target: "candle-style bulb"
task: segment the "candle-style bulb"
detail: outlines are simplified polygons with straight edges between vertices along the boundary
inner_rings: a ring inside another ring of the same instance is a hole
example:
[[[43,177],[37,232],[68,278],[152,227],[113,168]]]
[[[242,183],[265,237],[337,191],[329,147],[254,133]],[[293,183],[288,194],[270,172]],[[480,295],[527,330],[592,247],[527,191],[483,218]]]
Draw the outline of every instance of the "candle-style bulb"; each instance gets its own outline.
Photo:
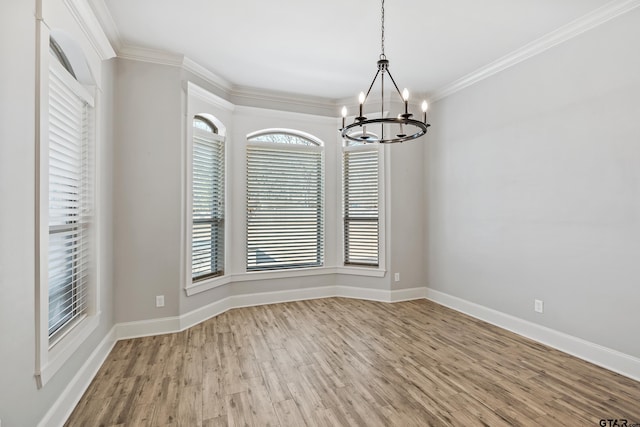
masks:
[[[427,114],[428,104],[426,100],[424,100],[422,104],[423,117],[423,121],[426,125],[427,121]]]
[[[358,116],[360,119],[361,120],[363,116],[363,105],[365,100],[365,96],[364,92],[360,92],[359,97],[359,116]]]
[[[406,117],[409,117],[408,108],[408,106],[409,92],[407,88],[404,88],[402,95],[404,102],[404,106],[405,108],[404,113]]]
[[[342,115],[342,129],[346,128],[345,127],[345,121],[347,114],[347,110],[346,106],[343,106],[341,111]]]

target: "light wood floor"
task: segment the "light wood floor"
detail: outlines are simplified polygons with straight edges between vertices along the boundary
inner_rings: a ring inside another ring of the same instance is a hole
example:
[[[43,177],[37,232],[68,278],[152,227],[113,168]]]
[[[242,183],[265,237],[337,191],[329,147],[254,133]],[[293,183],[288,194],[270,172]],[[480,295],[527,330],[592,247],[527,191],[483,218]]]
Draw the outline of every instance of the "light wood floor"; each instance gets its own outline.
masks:
[[[598,426],[600,419],[627,419],[629,425],[640,422],[640,383],[425,300],[389,304],[339,298],[331,298],[232,310],[181,333],[119,341],[66,424],[70,426],[252,426],[330,426],[353,425],[380,426],[472,426],[477,425]]]

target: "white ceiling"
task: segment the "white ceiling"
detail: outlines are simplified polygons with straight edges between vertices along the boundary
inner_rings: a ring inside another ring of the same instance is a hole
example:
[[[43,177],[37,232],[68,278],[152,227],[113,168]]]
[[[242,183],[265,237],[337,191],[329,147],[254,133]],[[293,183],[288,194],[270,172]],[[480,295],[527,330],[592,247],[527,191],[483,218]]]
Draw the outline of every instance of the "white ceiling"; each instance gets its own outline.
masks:
[[[118,44],[153,49],[185,55],[237,87],[321,97],[333,100],[352,96],[367,88],[376,70],[376,62],[380,53],[380,2],[375,0],[233,0],[104,0],[118,31]],[[606,4],[610,0],[385,0],[386,57],[390,60],[390,70],[399,86],[425,94],[432,93],[452,82],[581,17]]]

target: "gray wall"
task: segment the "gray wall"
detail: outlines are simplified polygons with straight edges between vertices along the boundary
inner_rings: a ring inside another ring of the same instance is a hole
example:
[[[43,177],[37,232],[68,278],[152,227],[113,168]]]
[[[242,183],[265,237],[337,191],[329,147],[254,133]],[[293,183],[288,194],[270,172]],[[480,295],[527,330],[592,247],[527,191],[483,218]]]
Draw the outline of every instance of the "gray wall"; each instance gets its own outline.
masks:
[[[389,220],[390,229],[387,234],[389,247],[390,269],[388,276],[392,289],[403,289],[426,286],[425,273],[424,252],[426,205],[424,195],[425,188],[424,173],[424,157],[425,147],[432,143],[432,137],[429,133],[419,141],[397,144],[386,148],[389,159],[387,163],[390,167],[387,189],[388,194],[386,210]],[[394,273],[400,273],[400,281],[395,282]]]
[[[433,136],[426,152],[428,213],[427,232],[428,287],[453,295],[640,358],[640,345],[637,328],[640,323],[640,150],[640,10],[635,10],[434,104]],[[545,312],[540,315],[533,310],[534,298],[544,300]]]
[[[101,323],[94,333],[42,389],[38,390],[34,379],[35,361],[35,194],[35,64],[36,52],[35,1],[9,0],[3,1],[0,16],[0,101],[0,237],[0,416],[3,427],[34,426],[39,422],[113,325],[113,309],[111,221],[111,161],[112,95],[111,90],[112,66],[109,61],[102,67],[104,108],[102,119],[103,124],[102,147],[97,156],[101,173],[100,178],[102,227],[101,256]]]
[[[180,230],[181,194],[180,182],[181,150],[180,146],[182,105],[179,68],[123,59],[117,59],[115,84],[114,201],[114,252],[116,295],[115,313],[117,322],[176,316],[179,311],[178,299],[180,272]],[[155,295],[165,295],[165,308],[155,308]]]
[[[388,290],[424,286],[424,263],[421,251],[424,246],[424,184],[423,175],[424,141],[387,148],[387,201],[388,209],[386,259],[387,275],[383,278],[328,274],[310,277],[286,277],[235,282],[206,292],[187,297],[181,284],[181,226],[184,123],[187,101],[185,91],[186,81],[193,81],[216,94],[216,88],[179,67],[117,59],[115,106],[114,226],[116,302],[116,322],[126,322],[182,315],[228,296],[254,293],[339,285]],[[245,185],[244,178],[246,134],[266,128],[287,128],[300,130],[316,136],[325,142],[326,243],[325,266],[334,267],[340,264],[338,229],[341,225],[340,210],[340,154],[337,121],[333,118],[280,110],[277,102],[272,109],[252,106],[236,106],[233,112],[224,111],[214,112],[227,127],[228,185],[228,204],[229,232],[227,273],[233,275],[245,274]],[[164,295],[166,307],[155,308],[155,295]],[[401,272],[401,282],[392,283],[392,272]]]

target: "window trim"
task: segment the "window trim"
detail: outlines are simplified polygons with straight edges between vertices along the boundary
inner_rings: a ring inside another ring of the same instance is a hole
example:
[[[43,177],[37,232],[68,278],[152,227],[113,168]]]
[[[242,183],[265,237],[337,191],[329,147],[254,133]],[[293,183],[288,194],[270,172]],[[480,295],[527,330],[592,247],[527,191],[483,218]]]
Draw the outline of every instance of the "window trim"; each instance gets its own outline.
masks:
[[[66,55],[58,43],[53,37],[49,37],[49,43],[51,52],[52,51],[56,58],[71,75],[74,79],[78,80],[77,79],[76,75]]]
[[[225,249],[226,243],[226,201],[227,197],[226,192],[226,154],[225,137],[219,134],[217,126],[214,125],[212,121],[199,114],[195,114],[192,119],[192,123],[199,120],[211,127],[211,131],[205,131],[192,125],[190,145],[189,144],[190,154],[188,169],[190,190],[189,188],[189,199],[190,209],[188,216],[190,224],[190,237],[189,262],[191,274],[191,281],[193,285],[209,280],[224,276],[226,271],[226,253]],[[223,234],[223,243],[222,247],[223,253],[222,267],[221,271],[210,272],[195,278],[193,276],[193,260],[192,256],[193,232],[193,155],[194,139],[199,134],[204,138],[208,138],[214,140],[222,145],[223,159],[223,169],[222,173],[223,185],[223,213],[222,217],[217,220],[222,222]]]
[[[95,158],[100,142],[98,138],[98,118],[99,94],[95,86],[88,86],[79,82],[51,52],[51,34],[46,24],[42,21],[37,21],[37,50],[36,85],[37,89],[36,110],[36,213],[36,241],[35,272],[36,276],[35,315],[36,351],[34,375],[38,389],[43,387],[65,364],[98,327],[100,320],[100,285],[99,281],[100,237],[99,194],[98,189],[99,166]],[[49,215],[49,72],[54,72],[69,88],[90,105],[89,115],[93,125],[90,129],[89,142],[91,150],[94,154],[91,175],[93,217],[91,235],[90,273],[86,313],[76,319],[53,339],[49,338],[49,294],[48,287]]]
[[[338,197],[337,230],[338,235],[337,244],[338,264],[337,273],[342,274],[357,275],[375,277],[383,277],[386,273],[386,233],[387,225],[386,204],[386,191],[388,178],[385,172],[388,159],[386,153],[390,145],[378,144],[368,144],[348,145],[345,140],[339,138],[341,147],[337,152],[337,160],[340,172]],[[344,180],[344,168],[343,157],[345,151],[365,151],[374,149],[378,151],[378,224],[379,228],[378,232],[379,236],[378,249],[378,266],[354,264],[345,264],[345,255],[344,213],[343,209],[344,195],[343,178]]]
[[[343,240],[343,265],[351,267],[379,267],[380,263],[380,219],[379,196],[379,153],[377,149],[373,148],[367,149],[344,149],[342,152],[342,175],[341,173],[343,207],[342,214]],[[376,190],[374,199],[376,204],[375,217],[367,216],[349,216],[348,213],[352,211],[347,206],[347,189],[346,174],[347,156],[353,154],[357,154],[361,153],[372,156],[375,155],[375,160],[370,163],[375,169],[375,184]],[[376,240],[375,263],[360,262],[347,260],[348,247],[351,240],[347,240],[347,231],[353,223],[369,224],[367,223],[375,224],[376,232]]]
[[[184,120],[184,126],[182,146],[182,204],[183,208],[181,218],[182,227],[181,240],[181,286],[188,297],[222,286],[231,282],[231,277],[229,270],[230,239],[228,238],[230,230],[229,211],[229,176],[230,148],[229,131],[222,121],[226,113],[234,110],[234,105],[190,81],[186,81],[184,87],[186,94],[186,112],[183,116]],[[213,135],[224,140],[225,147],[224,164],[225,173],[224,186],[224,235],[224,252],[225,256],[223,274],[201,279],[195,282],[192,280],[191,257],[192,227],[191,223],[192,209],[192,178],[193,120],[196,116],[200,116],[211,122],[217,129],[219,133]]]

